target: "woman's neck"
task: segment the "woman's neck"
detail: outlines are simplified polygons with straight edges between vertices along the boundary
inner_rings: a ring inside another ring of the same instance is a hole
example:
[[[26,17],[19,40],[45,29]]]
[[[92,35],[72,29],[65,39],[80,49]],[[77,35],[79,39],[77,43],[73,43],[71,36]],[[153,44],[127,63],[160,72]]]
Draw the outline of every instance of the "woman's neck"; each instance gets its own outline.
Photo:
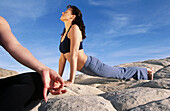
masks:
[[[64,22],[65,23],[66,33],[72,24],[72,22],[70,21]]]

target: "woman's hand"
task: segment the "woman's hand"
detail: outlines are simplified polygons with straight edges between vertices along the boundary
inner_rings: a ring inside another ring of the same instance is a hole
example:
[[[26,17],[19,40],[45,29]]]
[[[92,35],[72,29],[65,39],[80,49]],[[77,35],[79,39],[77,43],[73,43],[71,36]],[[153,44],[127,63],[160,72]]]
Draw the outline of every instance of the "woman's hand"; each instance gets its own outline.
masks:
[[[73,84],[73,81],[72,83],[69,79],[68,81],[64,81],[64,86],[66,87]]]

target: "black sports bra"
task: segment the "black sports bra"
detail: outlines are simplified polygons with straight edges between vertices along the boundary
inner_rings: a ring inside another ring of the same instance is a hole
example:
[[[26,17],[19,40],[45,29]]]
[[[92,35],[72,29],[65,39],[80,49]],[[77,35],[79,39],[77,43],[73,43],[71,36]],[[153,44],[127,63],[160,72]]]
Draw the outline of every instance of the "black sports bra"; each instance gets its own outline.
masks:
[[[59,48],[60,52],[62,52],[64,54],[70,52],[70,40],[67,35],[72,25],[71,25],[67,32],[65,37],[63,41],[62,40],[62,43],[60,39],[60,44]],[[80,42],[79,50],[83,49],[83,43],[82,45],[83,42],[84,41]]]

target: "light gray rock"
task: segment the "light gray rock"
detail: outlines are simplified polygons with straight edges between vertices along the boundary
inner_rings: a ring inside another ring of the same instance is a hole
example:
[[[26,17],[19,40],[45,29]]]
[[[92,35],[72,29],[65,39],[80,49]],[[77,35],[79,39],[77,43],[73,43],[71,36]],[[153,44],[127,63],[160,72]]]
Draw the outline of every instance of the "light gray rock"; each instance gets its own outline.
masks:
[[[130,109],[130,111],[170,111],[170,97],[162,100],[150,102],[150,103],[136,107],[137,108]]]
[[[62,96],[62,98],[75,96],[79,96],[82,95],[80,96],[87,95],[94,95],[103,94],[104,92],[94,87],[89,86],[85,85],[82,85],[74,84],[67,87],[65,87],[63,88],[67,90],[67,93],[58,95],[53,95],[49,93],[48,98],[49,100],[55,98],[61,98]],[[31,110],[32,111],[38,111],[38,107],[42,104],[41,103],[36,106],[36,107]]]
[[[166,58],[162,59],[168,62],[170,62],[170,57],[166,57],[168,58]]]
[[[105,92],[108,92],[120,90],[129,88],[137,84],[143,83],[144,81],[144,83],[150,80],[138,80],[140,81],[132,80],[134,81],[130,81],[118,82],[110,82],[112,83],[97,85],[99,86],[95,87]]]
[[[151,81],[138,83],[134,85],[131,86],[131,88],[141,87],[145,87],[156,88],[166,89],[170,89],[170,79],[169,79],[163,78],[165,79],[160,79]]]
[[[169,61],[166,59],[152,59],[150,60],[149,60],[141,62],[142,63],[146,63],[150,64],[159,65],[164,67],[165,66],[170,65],[170,61]]]
[[[72,96],[76,96],[80,95],[78,96],[83,95],[81,96],[88,95],[96,95],[106,93],[102,91],[94,87],[93,87],[86,85],[72,84],[74,85],[67,86],[69,87],[65,87],[63,88],[67,90],[67,93],[59,95],[55,95],[49,94],[48,97],[49,98],[61,97]]]
[[[143,80],[137,81],[135,80],[131,81],[127,81],[116,79],[111,78],[97,77],[91,76],[84,74],[80,74],[82,75],[77,75],[75,81],[76,81],[75,83],[83,85],[89,85],[97,88],[101,90],[102,91],[107,92],[119,90],[128,88],[132,86],[133,85],[144,82],[148,81],[150,80]]]
[[[63,97],[58,98],[54,98],[49,100],[46,104],[44,101],[40,107],[39,106],[39,111],[116,111],[113,107],[110,102],[101,97],[97,96],[70,96],[72,97],[67,97],[61,98]]]
[[[152,68],[154,73],[165,66],[156,64],[152,63],[154,64],[149,63],[135,62],[132,63],[127,63],[119,65],[116,66],[121,67],[141,67],[148,68]]]
[[[78,94],[73,91],[69,89],[64,87],[65,90],[66,88],[67,92],[66,93],[58,95],[53,95],[50,93],[49,92],[48,98],[51,99],[49,98],[61,97],[74,96],[78,96]]]
[[[56,98],[64,97],[77,96],[79,95],[71,90],[64,87],[64,89],[68,90],[67,91],[67,93],[58,95],[52,95],[50,92],[48,95],[48,100],[52,99],[58,97]],[[45,102],[44,101],[43,99],[41,103],[40,103],[30,111],[38,111],[38,108],[42,105],[40,104]],[[34,104],[34,103],[33,102],[33,104]]]
[[[137,107],[137,106],[146,104],[153,101],[156,101],[167,98],[170,96],[170,90],[154,88],[138,87],[136,88],[126,89],[117,91],[113,91],[113,92],[106,93],[102,95],[105,99],[110,100],[114,108],[118,110],[119,111],[132,109],[131,108]]]
[[[104,92],[94,87],[93,87],[86,85],[73,84],[73,85],[68,86],[67,89],[69,89],[75,93],[79,95],[96,95],[104,93]]]
[[[112,82],[119,82],[123,81],[123,80],[111,78],[99,77],[95,76],[91,76],[84,74],[80,74],[76,76],[75,81],[76,84],[87,85],[97,87],[98,85],[111,83]]]
[[[154,76],[155,79],[168,78],[170,78],[170,65],[166,66],[155,73]]]

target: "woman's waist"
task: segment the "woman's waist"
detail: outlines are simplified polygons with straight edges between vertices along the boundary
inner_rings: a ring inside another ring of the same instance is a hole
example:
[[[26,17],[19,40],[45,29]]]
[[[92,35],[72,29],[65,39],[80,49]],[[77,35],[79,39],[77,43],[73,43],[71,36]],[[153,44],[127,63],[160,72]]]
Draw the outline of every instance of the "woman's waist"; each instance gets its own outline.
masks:
[[[80,54],[79,52],[77,59],[77,70],[80,71],[83,67],[85,64],[87,60],[88,56],[83,53]],[[71,57],[70,53],[66,53],[68,54],[64,54],[66,59],[67,59],[70,64],[71,59],[70,61]]]
[[[86,55],[82,56],[84,57],[79,57],[77,63],[77,70],[79,71],[83,68],[86,63],[88,56]]]

